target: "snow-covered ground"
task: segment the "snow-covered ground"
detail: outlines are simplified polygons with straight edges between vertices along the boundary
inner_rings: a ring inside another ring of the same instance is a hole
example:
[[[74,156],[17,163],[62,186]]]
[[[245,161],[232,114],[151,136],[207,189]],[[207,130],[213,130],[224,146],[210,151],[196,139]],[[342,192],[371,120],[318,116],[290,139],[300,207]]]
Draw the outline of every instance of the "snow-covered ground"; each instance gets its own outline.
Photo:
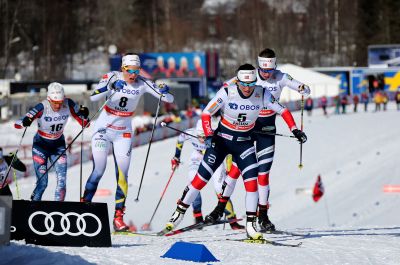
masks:
[[[303,169],[299,171],[299,145],[291,138],[277,137],[275,161],[271,173],[270,217],[279,229],[312,233],[307,238],[282,235],[265,235],[270,239],[287,243],[303,242],[302,247],[296,248],[249,244],[229,241],[225,238],[244,238],[246,233],[218,227],[210,227],[201,231],[189,232],[174,237],[112,236],[113,248],[94,248],[48,247],[29,245],[14,241],[8,246],[0,247],[0,264],[189,264],[189,262],[160,258],[178,240],[203,244],[224,264],[400,264],[400,193],[383,193],[383,185],[400,184],[399,150],[400,146],[400,112],[395,110],[395,105],[389,105],[389,111],[375,113],[371,112],[324,117],[320,110],[315,110],[312,117],[304,116],[304,127],[309,139],[303,146]],[[134,149],[130,171],[126,220],[132,220],[137,227],[149,221],[170,174],[170,160],[174,152],[176,137],[152,145],[139,202],[134,202],[143,168],[147,145]],[[154,230],[160,230],[175,209],[175,204],[187,182],[187,161],[191,148],[187,144],[182,155],[185,163],[178,169],[171,182],[152,224]],[[79,201],[79,165],[68,170],[67,201]],[[319,173],[327,191],[319,202],[315,203],[309,194],[295,193],[298,188],[311,189]],[[113,158],[109,157],[106,171],[98,189],[110,189],[114,195],[115,185]],[[232,198],[239,218],[244,215],[244,184],[240,181]],[[209,213],[217,203],[211,183],[203,191],[203,213]],[[1,144],[19,142],[19,134],[10,128],[11,124],[0,126]],[[32,191],[35,179],[27,178],[18,182],[22,199],[28,199]],[[52,200],[55,188],[55,178],[53,172],[43,199]],[[113,195],[101,197],[95,197],[95,201],[108,202],[110,222],[114,206]],[[84,181],[89,175],[93,165],[89,162],[83,165]],[[194,221],[189,209],[181,226],[188,225]],[[288,134],[288,129],[278,117],[278,132]],[[25,141],[31,142],[33,130],[29,128]],[[299,124],[300,114],[294,113],[295,119]],[[15,184],[10,187],[15,195]]]

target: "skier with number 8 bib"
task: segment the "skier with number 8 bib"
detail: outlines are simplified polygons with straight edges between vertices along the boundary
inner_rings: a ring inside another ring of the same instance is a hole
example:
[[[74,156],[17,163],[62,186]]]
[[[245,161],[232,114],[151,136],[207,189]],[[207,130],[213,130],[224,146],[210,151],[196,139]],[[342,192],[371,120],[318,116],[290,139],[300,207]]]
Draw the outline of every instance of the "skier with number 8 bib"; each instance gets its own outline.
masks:
[[[115,231],[125,231],[129,229],[128,225],[124,222],[123,217],[125,210],[125,205],[128,189],[128,172],[131,160],[132,138],[132,118],[142,95],[148,93],[157,98],[161,98],[162,101],[172,103],[174,98],[169,92],[169,87],[164,84],[157,85],[151,81],[146,79],[140,75],[141,63],[138,54],[129,53],[122,57],[122,61],[121,72],[115,71],[105,74],[102,78],[91,96],[91,101],[98,101],[106,98],[106,103],[95,124],[94,133],[92,137],[93,170],[87,181],[83,197],[81,202],[91,202],[94,195],[97,189],[99,182],[105,171],[108,153],[112,146],[116,175],[117,186],[115,197],[115,211],[113,223]]]
[[[86,125],[89,112],[88,107],[79,106],[72,100],[65,97],[63,86],[59,83],[53,82],[48,87],[47,98],[29,110],[29,111],[22,119],[17,121],[14,126],[18,129],[30,126],[36,118],[38,121],[38,129],[36,134],[33,139],[32,152],[33,165],[36,173],[37,181],[36,186],[31,196],[32,201],[40,201],[48,183],[47,163],[52,161],[61,155],[55,164],[55,169],[57,177],[57,184],[55,194],[55,201],[64,201],[66,192],[67,160],[67,156],[65,152],[66,146],[65,140],[63,132],[69,117],[72,116],[80,124]]]
[[[206,138],[205,143],[207,148],[199,168],[193,180],[185,189],[176,209],[162,233],[166,233],[174,229],[181,221],[188,207],[194,200],[200,191],[208,182],[214,172],[220,165],[228,154],[232,156],[242,174],[246,192],[246,197],[245,201],[247,218],[246,223],[246,232],[248,237],[252,239],[262,239],[262,234],[257,231],[256,222],[256,215],[258,200],[258,189],[257,185],[258,167],[256,155],[251,133],[261,110],[266,106],[281,115],[291,130],[296,129],[296,125],[290,111],[276,101],[269,91],[260,86],[256,86],[257,76],[255,67],[247,63],[239,67],[237,73],[238,82],[220,89],[204,110],[201,118]],[[218,205],[210,215],[206,216],[206,222],[211,223],[215,222],[222,217],[227,201],[233,191],[226,185],[222,191]],[[211,127],[211,117],[219,110],[221,110],[221,119],[215,132]]]

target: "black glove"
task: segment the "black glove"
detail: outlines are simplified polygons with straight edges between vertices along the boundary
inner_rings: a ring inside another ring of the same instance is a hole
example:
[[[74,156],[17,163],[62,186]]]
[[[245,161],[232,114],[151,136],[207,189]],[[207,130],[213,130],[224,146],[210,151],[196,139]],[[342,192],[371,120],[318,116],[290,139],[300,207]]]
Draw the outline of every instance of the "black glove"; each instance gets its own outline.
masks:
[[[305,133],[300,130],[296,129],[295,128],[292,132],[293,134],[297,139],[300,143],[305,143],[307,141],[307,137]]]
[[[22,121],[22,125],[25,127],[29,127],[32,123],[33,121],[34,120],[30,118],[26,116],[25,116]]]
[[[213,141],[212,143],[213,137],[214,136],[207,136],[204,143],[205,143],[206,148],[210,148],[213,147]]]
[[[83,119],[87,119],[89,115],[89,109],[86,107],[82,105],[81,105],[79,110],[78,113],[79,116],[83,117]]]

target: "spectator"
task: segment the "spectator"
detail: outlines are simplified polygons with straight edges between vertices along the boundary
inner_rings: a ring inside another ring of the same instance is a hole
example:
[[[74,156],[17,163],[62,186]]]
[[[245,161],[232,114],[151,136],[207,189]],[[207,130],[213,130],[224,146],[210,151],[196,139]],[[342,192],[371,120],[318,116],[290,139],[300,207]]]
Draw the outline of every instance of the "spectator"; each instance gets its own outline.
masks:
[[[327,105],[327,98],[326,96],[322,96],[320,100],[320,105],[323,110],[324,115],[327,116],[327,109],[326,111]]]
[[[395,94],[395,99],[397,107],[397,110],[400,110],[400,86]]]
[[[354,110],[355,114],[357,111],[357,107],[359,103],[359,98],[357,94],[354,94],[353,98]]]
[[[308,116],[311,116],[313,107],[313,99],[310,97],[309,96],[306,100],[305,105],[305,109],[307,112]]]
[[[374,101],[376,105],[375,106],[375,112],[380,111],[381,109],[381,105],[383,102],[383,96],[380,91],[377,91],[374,96]]]
[[[347,95],[343,95],[340,101],[340,103],[342,107],[342,114],[346,114],[346,105],[348,104],[348,100]]]
[[[387,104],[389,100],[387,93],[384,91],[382,92],[382,96],[383,110],[386,111],[387,109]]]
[[[338,95],[334,97],[335,110],[335,114],[340,114],[340,96]]]
[[[366,113],[368,109],[369,98],[368,93],[364,91],[361,95],[361,103],[365,104],[364,105],[364,109]]]

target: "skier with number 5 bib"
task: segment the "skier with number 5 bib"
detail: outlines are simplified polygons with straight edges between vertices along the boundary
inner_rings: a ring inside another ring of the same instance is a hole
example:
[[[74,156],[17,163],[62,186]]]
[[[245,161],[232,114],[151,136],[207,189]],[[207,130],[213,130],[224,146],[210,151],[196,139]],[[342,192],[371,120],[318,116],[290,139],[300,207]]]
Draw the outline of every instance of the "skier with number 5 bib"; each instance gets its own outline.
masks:
[[[91,101],[97,101],[105,99],[106,103],[97,120],[94,127],[94,133],[92,137],[93,170],[86,184],[82,202],[91,202],[96,191],[100,180],[105,171],[109,151],[112,146],[116,175],[116,179],[117,185],[115,197],[115,211],[113,223],[115,231],[125,231],[129,229],[128,225],[124,222],[123,217],[125,210],[125,205],[128,189],[128,172],[131,160],[132,138],[132,118],[142,95],[148,93],[157,98],[169,103],[173,102],[173,96],[169,93],[169,87],[164,84],[157,85],[151,81],[146,79],[140,75],[141,63],[138,54],[129,53],[122,57],[121,71],[115,71],[105,74],[102,78],[91,96]]]
[[[67,156],[65,152],[66,146],[65,140],[63,132],[70,116],[71,116],[82,125],[86,125],[89,112],[87,107],[79,106],[72,100],[65,97],[64,88],[60,83],[53,82],[48,85],[47,98],[29,110],[29,111],[22,119],[17,121],[14,126],[18,129],[30,126],[36,118],[38,122],[38,129],[36,134],[33,139],[32,154],[33,164],[37,179],[36,186],[31,196],[32,201],[40,201],[45,190],[48,184],[48,178],[47,165],[49,160],[52,163],[58,156],[62,156],[55,162],[55,169],[57,177],[57,182],[55,196],[55,201],[64,201],[66,192],[67,160]]]
[[[257,231],[256,222],[256,215],[258,200],[258,189],[257,185],[258,167],[255,149],[251,134],[261,110],[266,106],[281,115],[291,130],[296,129],[296,125],[290,111],[276,101],[269,91],[260,86],[256,86],[257,78],[256,69],[250,63],[239,66],[237,73],[238,82],[220,89],[203,111],[202,120],[203,127],[206,138],[205,143],[207,148],[199,168],[194,178],[184,191],[175,211],[164,229],[160,234],[173,230],[181,221],[188,207],[194,200],[200,191],[208,182],[215,171],[220,165],[228,154],[231,154],[239,169],[242,173],[246,192],[246,197],[245,201],[247,218],[246,223],[247,236],[252,239],[262,239],[262,234]],[[205,218],[206,223],[214,223],[222,217],[227,201],[233,191],[226,185],[222,191],[220,199],[217,206],[212,213]],[[211,127],[211,117],[219,110],[221,110],[221,119],[215,132]]]
[[[275,144],[275,137],[276,129],[275,122],[277,112],[265,106],[261,111],[256,123],[254,130],[253,137],[256,143],[257,158],[259,167],[258,180],[259,201],[258,212],[258,222],[262,231],[275,231],[275,226],[270,220],[268,216],[270,188],[269,180],[270,172],[274,158]],[[279,101],[283,88],[285,87],[297,92],[304,97],[308,97],[311,91],[308,86],[294,79],[288,74],[276,69],[277,65],[275,52],[271,49],[267,48],[260,52],[258,57],[257,84],[270,92],[275,99]],[[240,172],[237,167],[236,163],[234,163],[225,181],[225,185],[229,185],[233,189],[237,180],[240,176]],[[304,143],[307,139],[304,133],[297,129],[291,131],[299,141]],[[223,83],[225,87],[238,82],[237,78],[235,77]]]

